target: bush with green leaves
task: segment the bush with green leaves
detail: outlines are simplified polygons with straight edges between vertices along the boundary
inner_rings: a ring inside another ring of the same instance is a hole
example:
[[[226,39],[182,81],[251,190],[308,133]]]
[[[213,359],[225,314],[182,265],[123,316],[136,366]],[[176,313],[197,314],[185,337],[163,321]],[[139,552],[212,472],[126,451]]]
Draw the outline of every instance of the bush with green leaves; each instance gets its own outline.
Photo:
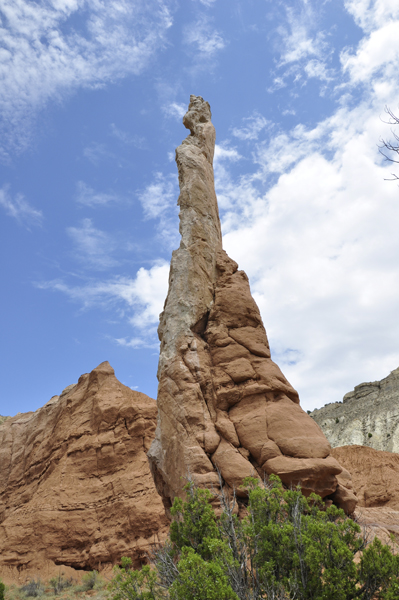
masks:
[[[0,579],[0,600],[4,600],[5,586],[5,585]]]
[[[88,591],[94,589],[98,583],[99,579],[99,573],[95,570],[83,574],[82,579],[82,586],[83,591]]]
[[[277,477],[271,476],[268,484],[262,485],[255,479],[246,480],[245,484],[249,488],[248,515],[242,520],[238,519],[234,497],[231,501],[222,491],[218,498],[223,512],[217,517],[211,503],[216,497],[209,490],[197,489],[190,481],[186,487],[186,500],[176,499],[171,510],[173,518],[168,542],[155,550],[151,558],[152,568],[147,565],[140,571],[132,570],[130,559],[123,558],[121,567],[117,567],[110,588],[113,600],[321,600],[399,600],[399,557],[377,539],[369,543],[357,524],[334,505],[326,508],[320,497],[313,495],[306,499],[299,489],[285,490]]]

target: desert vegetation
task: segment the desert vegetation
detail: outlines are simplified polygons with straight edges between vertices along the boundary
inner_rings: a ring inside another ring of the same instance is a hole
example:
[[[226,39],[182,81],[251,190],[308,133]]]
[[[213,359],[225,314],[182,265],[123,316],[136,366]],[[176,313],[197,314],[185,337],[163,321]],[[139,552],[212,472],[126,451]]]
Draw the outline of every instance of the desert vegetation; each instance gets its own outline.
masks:
[[[186,485],[187,501],[176,498],[171,510],[173,517],[168,542],[155,550],[151,557],[152,566],[146,565],[140,570],[132,570],[130,558],[122,558],[121,566],[115,567],[115,576],[109,588],[112,600],[258,600],[351,600],[357,598],[364,600],[393,600],[399,598],[399,556],[389,547],[376,538],[371,543],[357,523],[334,505],[327,507],[316,494],[306,498],[299,489],[285,490],[278,478],[272,476],[267,484],[261,485],[254,479],[245,480],[250,492],[246,517],[238,519],[236,501],[221,493],[218,499],[222,507],[222,514],[218,517],[212,505],[216,497],[210,490],[198,489],[190,482]]]
[[[33,598],[44,600],[53,600],[56,598],[62,600],[84,600],[89,597],[92,600],[105,600],[109,598],[107,587],[107,583],[95,570],[84,573],[79,583],[71,577],[66,577],[62,571],[55,577],[46,582],[42,581],[40,577],[28,579],[22,586],[12,585],[7,587],[2,583],[0,583],[0,600],[27,600]]]

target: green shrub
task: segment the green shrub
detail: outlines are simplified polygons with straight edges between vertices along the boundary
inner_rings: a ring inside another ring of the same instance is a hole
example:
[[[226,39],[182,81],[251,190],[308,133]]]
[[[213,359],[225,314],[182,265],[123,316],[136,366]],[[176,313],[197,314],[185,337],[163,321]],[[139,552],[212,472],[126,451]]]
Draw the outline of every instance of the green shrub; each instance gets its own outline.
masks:
[[[4,600],[5,586],[5,585],[0,579],[0,600]]]
[[[337,416],[335,420],[336,424],[340,423],[339,422],[339,418]]]
[[[132,560],[126,556],[121,559],[121,567],[118,566],[114,567],[114,577],[109,585],[109,589],[112,595],[113,600],[154,600],[163,597],[155,593],[159,587],[157,583],[157,575],[147,564],[139,571],[131,569]]]
[[[369,432],[368,434],[368,438],[371,438],[372,437],[372,433]]]
[[[121,567],[117,567],[110,588],[112,600],[252,600],[355,600],[399,600],[399,558],[377,539],[368,545],[358,525],[334,505],[326,509],[321,499],[315,495],[305,498],[299,489],[285,490],[277,477],[271,476],[268,484],[261,486],[256,479],[249,479],[244,482],[249,490],[248,517],[240,521],[235,513],[235,499],[229,500],[223,492],[218,496],[223,511],[218,519],[210,503],[215,498],[208,490],[198,489],[190,482],[186,487],[187,500],[176,499],[171,510],[173,518],[169,540],[152,555],[153,570],[148,565],[137,571],[131,569],[131,559],[123,558]],[[361,558],[355,562],[355,554]]]
[[[81,586],[83,591],[93,590],[98,583],[99,581],[99,576],[98,571],[94,570],[84,574],[82,577],[82,586]]]

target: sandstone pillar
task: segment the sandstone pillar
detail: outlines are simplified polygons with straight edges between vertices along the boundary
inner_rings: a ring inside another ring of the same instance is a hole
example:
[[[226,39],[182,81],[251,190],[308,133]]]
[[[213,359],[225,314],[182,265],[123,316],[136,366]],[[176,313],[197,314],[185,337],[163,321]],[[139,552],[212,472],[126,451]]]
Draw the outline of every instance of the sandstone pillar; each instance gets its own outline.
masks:
[[[148,455],[157,488],[167,507],[181,492],[188,473],[201,486],[218,486],[217,466],[226,485],[235,489],[238,495],[246,495],[240,488],[243,478],[252,475],[278,474],[286,486],[300,484],[305,494],[315,492],[323,497],[335,494],[337,498],[347,497],[351,492],[339,494],[337,475],[343,470],[330,453],[330,445],[319,427],[300,407],[298,395],[271,358],[266,332],[257,306],[251,295],[247,276],[223,250],[217,202],[214,188],[213,165],[215,130],[211,122],[210,105],[200,97],[191,96],[188,110],[182,122],[191,132],[176,151],[180,190],[179,198],[181,243],[179,249],[173,252],[169,278],[169,290],[160,319],[159,334],[161,344],[158,375],[158,417],[156,435]]]

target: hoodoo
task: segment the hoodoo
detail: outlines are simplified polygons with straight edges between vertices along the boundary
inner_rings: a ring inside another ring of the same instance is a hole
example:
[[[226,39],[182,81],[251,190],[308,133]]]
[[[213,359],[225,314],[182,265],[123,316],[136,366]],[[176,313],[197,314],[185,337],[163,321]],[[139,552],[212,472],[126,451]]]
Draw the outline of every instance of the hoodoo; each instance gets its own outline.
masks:
[[[240,487],[244,478],[252,475],[278,474],[286,486],[300,484],[305,494],[315,493],[330,498],[350,514],[356,507],[356,498],[350,490],[350,476],[330,454],[330,445],[320,428],[300,407],[298,395],[271,358],[266,332],[257,306],[251,295],[248,278],[228,256],[223,249],[217,201],[214,187],[213,164],[215,133],[209,104],[200,97],[191,96],[188,110],[182,122],[191,133],[176,150],[180,190],[179,198],[181,243],[179,249],[173,252],[170,269],[168,293],[160,319],[159,334],[161,345],[158,374],[158,417],[156,435],[148,455],[157,488],[167,507],[181,492],[188,473],[199,486],[219,486],[218,469],[226,486],[235,489],[238,495],[246,495]]]

